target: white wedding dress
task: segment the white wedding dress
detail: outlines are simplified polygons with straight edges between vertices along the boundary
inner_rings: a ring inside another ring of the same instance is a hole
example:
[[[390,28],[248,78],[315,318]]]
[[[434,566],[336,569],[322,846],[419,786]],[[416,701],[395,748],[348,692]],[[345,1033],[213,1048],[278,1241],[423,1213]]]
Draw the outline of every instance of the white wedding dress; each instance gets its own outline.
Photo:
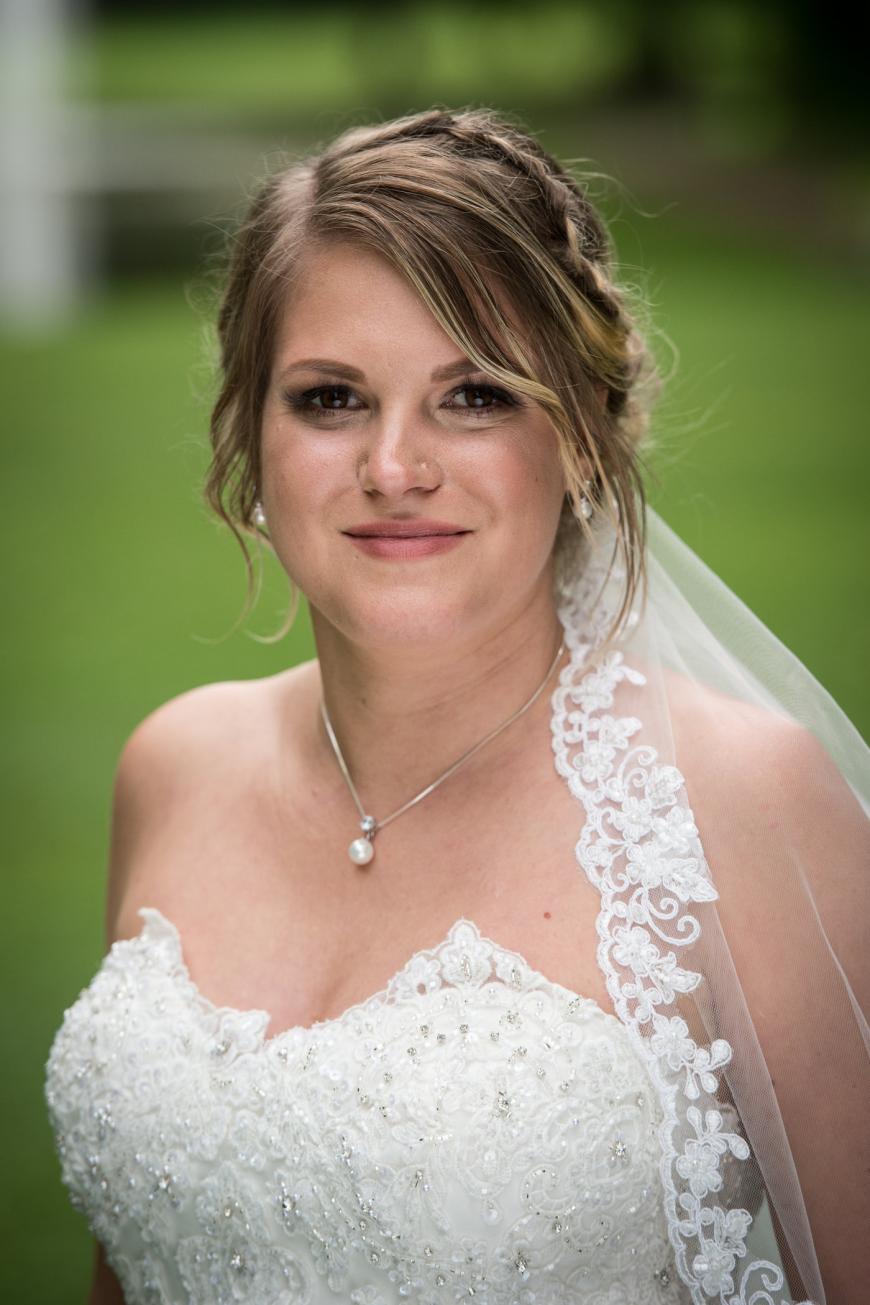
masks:
[[[187,971],[178,930],[156,909],[144,908],[141,934],[113,945],[95,977],[66,1013],[48,1059],[46,1092],[66,1186],[105,1249],[129,1305],[157,1302],[223,1302],[387,1305],[404,1300],[436,1305],[473,1298],[480,1305],[661,1305],[728,1297],[751,1217],[740,1189],[739,1161],[749,1153],[734,1110],[714,1096],[717,1069],[728,1061],[728,1043],[699,1048],[669,1003],[695,980],[654,944],[653,899],[666,889],[681,908],[716,898],[678,772],[648,749],[627,769],[640,720],[611,713],[618,684],[644,682],[620,650],[589,656],[589,622],[579,598],[559,608],[573,658],[553,695],[552,741],[557,769],[578,799],[578,862],[602,893],[600,960],[621,1017],[554,983],[461,917],[437,946],[414,954],[384,990],[333,1019],[267,1036],[268,1012],[217,1007],[199,992]],[[632,912],[620,909],[616,853],[631,866]],[[669,927],[678,946],[681,922],[669,910]],[[616,960],[626,966],[633,987],[620,981]],[[681,1091],[692,1127],[677,1113]]]
[[[522,958],[481,936],[472,921],[459,920],[439,947],[416,954],[382,992],[333,1020],[266,1038],[267,1012],[216,1008],[199,993],[185,970],[177,931],[158,911],[146,909],[142,934],[114,945],[98,976],[67,1016],[50,1056],[49,1093],[67,1183],[110,1255],[129,1302],[353,1302],[368,1305],[397,1301],[602,1302],[641,1305],[679,1300],[661,1201],[657,1096],[618,1019],[531,970]]]

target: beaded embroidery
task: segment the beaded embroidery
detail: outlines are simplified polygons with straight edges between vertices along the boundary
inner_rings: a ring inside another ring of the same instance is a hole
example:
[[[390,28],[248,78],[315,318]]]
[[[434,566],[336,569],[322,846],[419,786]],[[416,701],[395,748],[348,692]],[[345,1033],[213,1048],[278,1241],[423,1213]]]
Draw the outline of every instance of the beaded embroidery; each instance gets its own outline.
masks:
[[[640,1305],[680,1300],[656,1275],[672,1264],[657,1177],[659,1112],[651,1084],[616,1017],[536,973],[521,957],[482,937],[473,922],[459,919],[439,947],[416,954],[382,992],[329,1021],[266,1038],[267,1013],[215,1007],[197,991],[184,966],[177,930],[158,911],[145,908],[141,935],[113,946],[94,980],[66,1015],[48,1060],[48,1099],[66,1183],[101,1241],[132,1305],[148,1300],[279,1301],[453,1301],[471,1295],[488,1305],[533,1299],[567,1305],[582,1287],[585,1299],[602,1301],[617,1282]]]

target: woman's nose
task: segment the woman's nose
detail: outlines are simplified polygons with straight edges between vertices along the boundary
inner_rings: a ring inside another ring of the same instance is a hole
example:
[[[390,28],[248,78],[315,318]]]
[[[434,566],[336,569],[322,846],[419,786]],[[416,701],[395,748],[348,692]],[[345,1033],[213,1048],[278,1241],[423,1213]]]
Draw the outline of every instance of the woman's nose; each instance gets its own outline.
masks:
[[[363,490],[370,493],[379,493],[387,497],[398,497],[414,489],[431,490],[438,486],[442,479],[441,469],[430,448],[424,448],[420,440],[415,438],[412,431],[400,431],[373,433],[361,453],[358,465],[358,479]]]

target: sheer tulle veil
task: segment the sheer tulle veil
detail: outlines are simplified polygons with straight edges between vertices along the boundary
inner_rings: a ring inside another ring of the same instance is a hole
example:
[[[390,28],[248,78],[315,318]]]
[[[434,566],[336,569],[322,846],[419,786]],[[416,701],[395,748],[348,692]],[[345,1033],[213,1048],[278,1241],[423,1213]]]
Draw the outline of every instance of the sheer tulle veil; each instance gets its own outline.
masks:
[[[604,520],[559,563],[556,593],[572,656],[552,696],[555,763],[587,811],[575,852],[581,868],[601,894],[598,959],[614,1003],[650,1073],[663,1107],[661,1172],[669,1231],[685,1301],[742,1304],[844,1301],[866,1250],[867,1105],[870,1100],[867,965],[863,937],[870,869],[870,749],[842,709],[812,674],[649,505],[647,509],[647,595],[638,597],[622,634],[605,645],[604,636],[621,597],[624,569],[615,558],[613,527]]]

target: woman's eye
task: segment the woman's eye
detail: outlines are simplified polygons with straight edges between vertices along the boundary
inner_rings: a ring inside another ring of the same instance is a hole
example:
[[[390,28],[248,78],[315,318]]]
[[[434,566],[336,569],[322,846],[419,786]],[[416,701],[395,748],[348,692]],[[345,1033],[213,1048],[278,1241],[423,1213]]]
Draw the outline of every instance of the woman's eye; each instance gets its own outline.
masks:
[[[350,406],[349,399],[353,392],[348,386],[330,385],[312,388],[298,393],[289,392],[285,396],[286,401],[293,411],[321,419],[328,413],[342,413],[350,411],[358,411],[357,407]]]
[[[482,415],[488,415],[499,408],[507,406],[516,406],[516,401],[507,392],[490,385],[482,384],[466,383],[454,390],[451,396],[451,402],[446,406]],[[465,402],[457,403],[452,402],[456,397],[461,395],[466,396]]]
[[[349,413],[360,411],[365,405],[361,403],[353,403],[354,391],[346,385],[324,385],[297,392],[286,392],[283,399],[291,410],[300,415],[323,421]],[[475,418],[489,416],[502,409],[517,406],[517,400],[503,390],[487,384],[469,382],[455,388],[444,406],[463,415],[468,414]]]

